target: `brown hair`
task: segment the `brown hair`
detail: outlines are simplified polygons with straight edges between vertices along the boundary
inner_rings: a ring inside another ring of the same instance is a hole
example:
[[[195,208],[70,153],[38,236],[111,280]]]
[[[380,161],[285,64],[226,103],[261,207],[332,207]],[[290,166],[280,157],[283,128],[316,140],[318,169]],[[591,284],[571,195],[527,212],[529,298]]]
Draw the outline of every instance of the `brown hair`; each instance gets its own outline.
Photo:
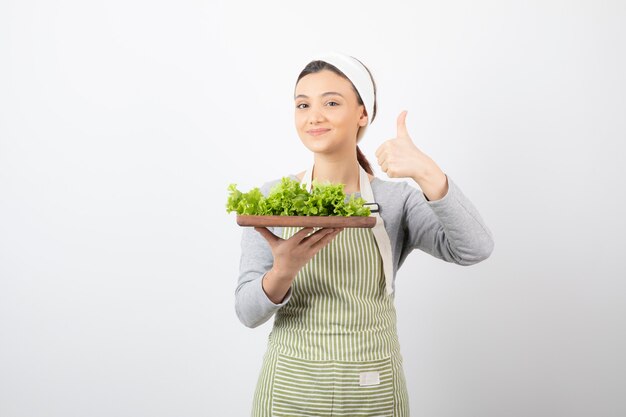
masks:
[[[346,79],[350,82],[357,97],[358,105],[364,105],[363,101],[359,93],[347,76],[336,67],[324,61],[318,60],[312,61],[306,65],[297,78],[296,85],[304,76],[324,70],[329,70]],[[369,162],[358,146],[356,148],[358,162],[365,171],[371,175],[373,175],[373,171]],[[377,108],[376,99],[376,85],[369,69],[363,65],[369,73],[374,89],[374,98],[373,113],[368,123],[372,123],[376,115]]]

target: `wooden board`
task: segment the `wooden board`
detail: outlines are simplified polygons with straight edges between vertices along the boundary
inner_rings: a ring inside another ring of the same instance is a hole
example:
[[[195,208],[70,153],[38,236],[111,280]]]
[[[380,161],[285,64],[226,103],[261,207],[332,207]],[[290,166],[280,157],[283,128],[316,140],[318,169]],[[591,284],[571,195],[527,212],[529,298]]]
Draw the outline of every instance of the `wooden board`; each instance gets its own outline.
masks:
[[[248,227],[258,226],[263,227],[308,227],[347,228],[373,228],[376,223],[376,218],[369,216],[351,216],[347,217],[343,216],[267,216],[245,215],[237,215],[237,223],[239,226]]]

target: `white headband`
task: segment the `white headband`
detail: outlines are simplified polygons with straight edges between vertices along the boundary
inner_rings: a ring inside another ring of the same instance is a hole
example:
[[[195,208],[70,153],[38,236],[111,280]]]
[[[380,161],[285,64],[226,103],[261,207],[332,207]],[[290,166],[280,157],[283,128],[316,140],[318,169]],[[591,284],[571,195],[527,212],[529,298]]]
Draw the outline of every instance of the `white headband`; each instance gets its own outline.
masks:
[[[353,57],[339,53],[333,52],[331,53],[315,57],[312,61],[320,60],[332,65],[341,71],[352,83],[359,94],[362,100],[368,116],[368,124],[360,128],[357,137],[358,142],[364,134],[367,127],[371,123],[374,112],[374,107],[375,97],[373,81],[366,67]]]

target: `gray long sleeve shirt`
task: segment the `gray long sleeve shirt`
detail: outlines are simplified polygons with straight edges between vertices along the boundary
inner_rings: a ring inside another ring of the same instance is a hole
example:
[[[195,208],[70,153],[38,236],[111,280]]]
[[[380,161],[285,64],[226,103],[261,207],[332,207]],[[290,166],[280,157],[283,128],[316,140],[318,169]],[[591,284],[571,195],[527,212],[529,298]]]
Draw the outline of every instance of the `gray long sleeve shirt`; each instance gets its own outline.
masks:
[[[412,250],[419,249],[445,261],[463,265],[471,265],[488,258],[494,247],[492,235],[474,206],[453,181],[448,177],[448,193],[442,198],[435,201],[428,201],[420,190],[404,182],[395,182],[374,178],[371,182],[372,191],[391,242],[393,257],[393,270],[394,282],[397,271]],[[254,228],[246,227],[242,231],[240,269],[238,283],[235,294],[235,308],[238,317],[243,324],[249,327],[256,327],[265,322],[279,309],[288,302],[291,296],[291,288],[280,305],[273,303],[267,296],[262,287],[262,278],[273,266],[273,257],[269,244]],[[281,180],[276,179],[261,186],[261,192],[267,196],[270,189]],[[267,228],[278,236],[282,236],[282,227]],[[291,175],[292,179],[298,180],[297,176]]]

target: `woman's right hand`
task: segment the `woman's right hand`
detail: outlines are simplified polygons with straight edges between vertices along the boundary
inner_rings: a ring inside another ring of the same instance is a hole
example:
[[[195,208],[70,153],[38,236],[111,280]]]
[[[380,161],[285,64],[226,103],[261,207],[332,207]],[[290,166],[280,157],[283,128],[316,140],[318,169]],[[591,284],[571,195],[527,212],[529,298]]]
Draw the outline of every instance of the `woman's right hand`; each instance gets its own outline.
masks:
[[[322,228],[312,233],[314,228],[303,228],[288,239],[278,237],[264,227],[255,227],[256,231],[260,233],[269,243],[274,259],[273,267],[265,276],[263,280],[263,288],[271,301],[277,304],[283,300],[297,274],[312,258],[318,252],[330,242],[344,228]]]

